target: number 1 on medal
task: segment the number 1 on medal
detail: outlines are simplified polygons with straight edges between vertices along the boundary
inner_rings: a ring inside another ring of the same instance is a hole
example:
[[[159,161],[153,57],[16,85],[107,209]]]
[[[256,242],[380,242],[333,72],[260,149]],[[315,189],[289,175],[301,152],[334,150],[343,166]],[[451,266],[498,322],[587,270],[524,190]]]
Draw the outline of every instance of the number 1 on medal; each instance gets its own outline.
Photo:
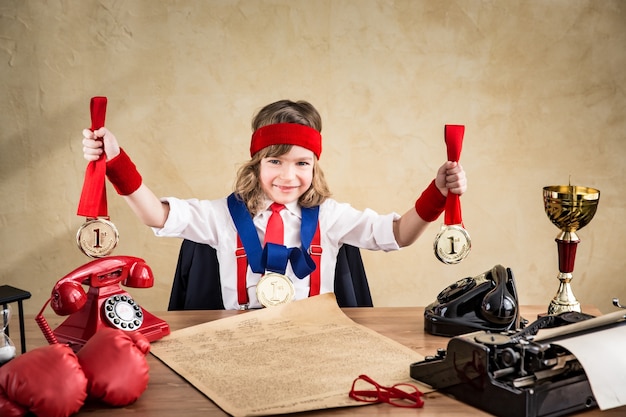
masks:
[[[77,234],[77,243],[82,252],[88,256],[94,258],[102,257],[110,254],[117,245],[119,238],[118,232],[112,222],[98,218],[90,220],[81,226]]]
[[[96,229],[94,229],[94,243],[93,248],[101,248],[100,241],[100,229],[98,228]]]

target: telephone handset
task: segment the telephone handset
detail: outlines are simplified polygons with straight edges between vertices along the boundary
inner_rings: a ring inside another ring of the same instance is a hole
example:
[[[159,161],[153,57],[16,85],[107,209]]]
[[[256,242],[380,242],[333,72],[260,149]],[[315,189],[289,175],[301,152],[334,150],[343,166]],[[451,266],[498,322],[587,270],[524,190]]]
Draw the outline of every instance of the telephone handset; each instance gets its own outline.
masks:
[[[475,277],[468,277],[461,279],[447,287],[439,293],[435,302],[426,307],[424,314],[425,330],[432,334],[442,336],[454,336],[480,330],[498,332],[520,329],[528,322],[520,317],[517,295],[513,274],[510,268],[506,268],[501,265],[496,265],[490,270]]]
[[[129,256],[110,256],[97,259],[81,266],[60,279],[54,287],[50,298],[44,305],[36,320],[49,343],[67,343],[77,352],[97,330],[105,326],[117,328],[126,331],[138,331],[144,334],[149,341],[157,340],[170,333],[168,324],[140,307],[129,294],[120,287],[120,283],[125,286],[136,288],[148,288],[153,286],[154,282],[152,271],[143,259]],[[52,331],[42,314],[48,303],[59,316],[70,316],[58,327]],[[88,293],[83,289],[83,285],[89,285]]]

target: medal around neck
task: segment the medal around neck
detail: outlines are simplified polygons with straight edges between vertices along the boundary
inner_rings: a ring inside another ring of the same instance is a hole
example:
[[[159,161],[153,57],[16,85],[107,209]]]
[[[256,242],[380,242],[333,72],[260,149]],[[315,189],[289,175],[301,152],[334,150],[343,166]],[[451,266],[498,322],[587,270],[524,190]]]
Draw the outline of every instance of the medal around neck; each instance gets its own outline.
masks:
[[[99,258],[111,254],[117,245],[119,240],[119,234],[117,229],[113,223],[108,220],[99,218],[89,220],[79,228],[76,238],[79,249],[86,255],[92,258]]]
[[[462,261],[469,253],[471,249],[471,240],[468,232],[460,225],[443,225],[434,242],[434,251],[437,259],[446,264],[456,264]]]
[[[289,278],[285,275],[273,272],[268,272],[258,282],[256,289],[256,294],[259,301],[264,307],[270,307],[288,303],[294,299],[295,293],[295,289],[293,284]]]

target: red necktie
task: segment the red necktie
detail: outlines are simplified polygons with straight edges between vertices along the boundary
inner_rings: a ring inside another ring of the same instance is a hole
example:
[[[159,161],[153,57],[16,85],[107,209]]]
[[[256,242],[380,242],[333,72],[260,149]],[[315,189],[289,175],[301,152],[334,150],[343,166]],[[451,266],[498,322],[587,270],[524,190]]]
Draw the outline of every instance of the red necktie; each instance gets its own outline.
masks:
[[[280,213],[285,207],[283,204],[273,203],[270,207],[272,213],[268,221],[265,237],[265,243],[269,242],[282,245],[284,238],[284,227],[282,219]]]

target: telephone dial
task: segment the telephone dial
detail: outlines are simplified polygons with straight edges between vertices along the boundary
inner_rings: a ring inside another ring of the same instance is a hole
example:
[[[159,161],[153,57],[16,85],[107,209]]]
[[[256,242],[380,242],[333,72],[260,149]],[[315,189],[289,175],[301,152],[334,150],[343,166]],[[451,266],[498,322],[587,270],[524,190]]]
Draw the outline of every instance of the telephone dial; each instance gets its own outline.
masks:
[[[76,352],[102,327],[112,327],[127,331],[138,331],[144,334],[149,341],[157,340],[169,334],[170,330],[168,324],[140,307],[130,295],[120,287],[120,283],[125,286],[135,288],[148,288],[153,286],[154,282],[152,271],[143,259],[129,256],[110,256],[97,259],[81,266],[60,279],[52,290],[51,296],[35,319],[49,344],[60,343],[68,344]],[[53,331],[42,314],[48,303],[59,316],[70,316]],[[85,292],[83,285],[89,286],[89,291]]]
[[[517,293],[513,274],[510,268],[506,268],[501,265],[496,265],[490,270],[475,277],[468,277],[461,279],[447,287],[439,293],[435,302],[426,307],[424,314],[425,330],[432,334],[442,336],[454,336],[480,330],[496,332],[521,329],[528,321],[520,317]]]

